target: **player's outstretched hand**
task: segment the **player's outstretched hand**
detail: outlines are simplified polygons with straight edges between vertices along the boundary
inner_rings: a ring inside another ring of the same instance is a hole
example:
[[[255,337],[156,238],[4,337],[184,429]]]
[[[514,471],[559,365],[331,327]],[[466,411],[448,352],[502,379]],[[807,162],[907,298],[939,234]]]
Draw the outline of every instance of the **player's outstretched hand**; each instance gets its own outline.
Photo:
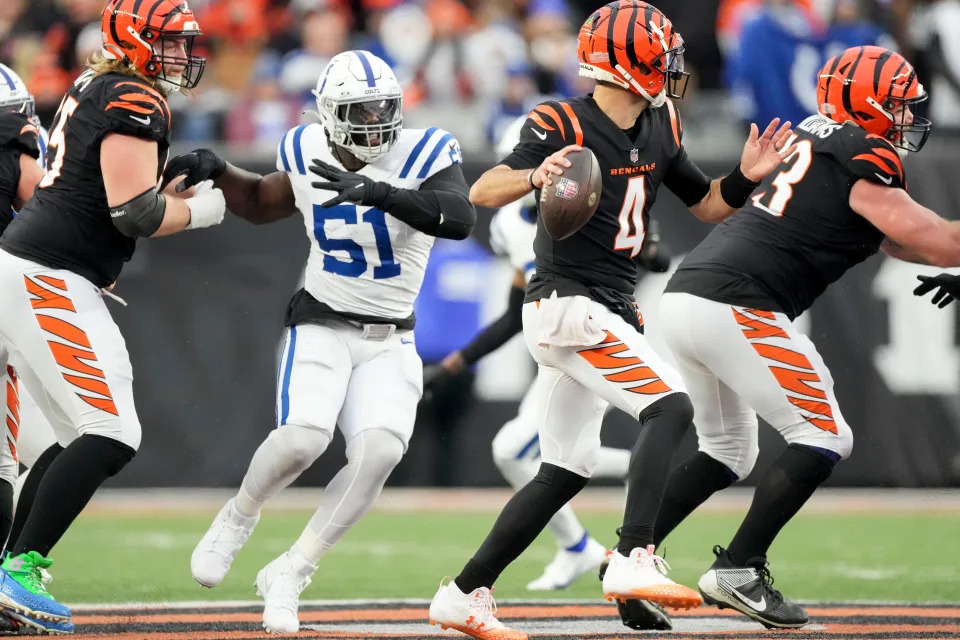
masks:
[[[914,289],[914,295],[919,296],[923,296],[934,289],[938,289],[931,299],[932,304],[936,305],[940,308],[944,308],[960,296],[960,275],[955,275],[943,273],[936,276],[926,276],[920,275],[916,277],[922,282]]]
[[[323,181],[310,183],[314,188],[337,192],[336,196],[325,201],[320,206],[325,208],[346,202],[351,202],[370,206],[374,206],[379,195],[378,191],[390,187],[384,183],[377,182],[365,176],[340,169],[318,159],[314,159],[308,170],[323,179]]]
[[[563,174],[563,169],[571,167],[573,163],[565,157],[570,152],[583,150],[580,145],[568,145],[545,158],[539,167],[535,169],[531,179],[534,187],[539,189],[553,184],[552,180],[553,176],[559,176]]]
[[[226,162],[210,149],[197,149],[188,153],[177,156],[168,161],[163,173],[160,189],[162,191],[175,178],[182,175],[187,177],[175,186],[177,193],[182,192],[202,182],[219,178],[226,170]]]
[[[760,181],[777,167],[783,159],[793,151],[794,145],[784,148],[787,141],[793,134],[790,128],[791,124],[788,120],[777,130],[780,119],[775,117],[765,129],[762,136],[758,136],[758,128],[755,123],[751,123],[749,135],[742,152],[740,167],[743,174],[747,179],[754,181]]]

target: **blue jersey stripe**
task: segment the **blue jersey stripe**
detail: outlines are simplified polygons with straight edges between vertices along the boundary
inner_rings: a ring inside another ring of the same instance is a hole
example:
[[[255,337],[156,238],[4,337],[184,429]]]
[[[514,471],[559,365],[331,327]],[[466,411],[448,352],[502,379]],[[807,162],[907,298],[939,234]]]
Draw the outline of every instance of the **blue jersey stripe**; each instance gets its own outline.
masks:
[[[411,152],[402,169],[399,177],[404,180],[415,163],[430,138],[437,129],[436,127],[432,127],[427,129],[422,138],[418,142]]]
[[[43,135],[39,129],[37,133],[38,145],[40,153],[39,159],[42,166],[47,146]]]
[[[301,145],[301,139],[304,129],[309,125],[301,125],[294,131],[293,143],[296,167],[298,172],[302,175],[306,175],[306,172]]]
[[[286,151],[286,143],[289,136],[289,130],[284,136],[280,144],[280,156],[284,171],[289,172],[291,170],[289,162]]]
[[[0,65],[0,73],[8,85],[11,91],[16,91],[16,86],[12,77],[7,71],[7,69],[4,65]]]
[[[361,63],[365,74],[368,87],[376,87],[375,79],[372,67],[364,51],[354,51]]]
[[[448,143],[453,140],[453,134],[447,133],[437,142],[421,169],[417,177],[420,179],[425,178],[436,159]]]
[[[289,389],[297,337],[296,326],[290,327],[289,343],[286,364],[285,364],[281,389],[281,412],[279,425],[285,425],[289,414]]]
[[[537,434],[521,449],[515,457],[516,460],[519,460],[527,456],[527,455],[531,450],[539,441],[539,434]]]

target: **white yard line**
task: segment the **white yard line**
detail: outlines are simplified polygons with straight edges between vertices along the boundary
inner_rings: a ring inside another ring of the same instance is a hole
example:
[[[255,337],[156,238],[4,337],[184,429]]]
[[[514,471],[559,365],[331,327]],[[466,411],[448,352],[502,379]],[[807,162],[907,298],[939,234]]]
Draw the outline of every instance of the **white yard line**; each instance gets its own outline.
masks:
[[[804,508],[804,513],[931,512],[960,513],[960,491],[953,489],[864,489],[837,488],[819,490]],[[105,489],[98,492],[88,508],[88,513],[128,514],[166,512],[216,511],[235,491],[227,489],[178,488],[174,489]],[[375,508],[382,512],[406,513],[415,512],[497,512],[512,495],[509,489],[480,489],[390,488],[385,490]],[[622,510],[625,493],[621,488],[588,488],[573,500],[574,508],[584,512],[618,512]],[[736,487],[716,494],[700,508],[712,513],[745,512],[754,493],[751,488]],[[284,491],[268,505],[268,511],[315,509],[321,488],[292,488]]]

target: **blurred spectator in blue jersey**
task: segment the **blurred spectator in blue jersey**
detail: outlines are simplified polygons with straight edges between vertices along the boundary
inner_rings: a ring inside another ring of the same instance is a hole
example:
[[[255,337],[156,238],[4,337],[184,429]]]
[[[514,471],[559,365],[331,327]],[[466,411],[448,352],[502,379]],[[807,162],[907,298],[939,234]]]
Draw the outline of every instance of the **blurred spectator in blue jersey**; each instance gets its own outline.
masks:
[[[816,111],[816,74],[821,65],[826,34],[810,13],[791,0],[767,0],[763,7],[744,20],[737,47],[730,53],[727,63],[727,79],[738,105],[738,109],[746,122],[757,122],[761,127],[775,117],[797,123]]]
[[[866,13],[865,0],[837,0],[828,32],[824,60],[850,47],[872,45],[894,50],[898,49],[896,43],[891,35],[879,25],[871,21]]]
[[[539,102],[540,96],[536,93],[529,66],[524,60],[507,66],[507,80],[500,100],[495,103],[487,126],[487,140],[491,146],[495,145],[501,138],[504,132],[518,117],[527,113]]]

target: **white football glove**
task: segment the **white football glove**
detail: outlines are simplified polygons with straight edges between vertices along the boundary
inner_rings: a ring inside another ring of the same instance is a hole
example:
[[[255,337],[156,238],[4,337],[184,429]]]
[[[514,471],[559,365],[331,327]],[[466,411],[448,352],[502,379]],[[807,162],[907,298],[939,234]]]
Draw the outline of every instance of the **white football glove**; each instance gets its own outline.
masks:
[[[226,205],[222,191],[218,188],[213,187],[213,180],[206,180],[196,185],[195,195],[185,200],[191,214],[191,219],[185,229],[195,229],[213,226],[220,224],[224,217]]]

